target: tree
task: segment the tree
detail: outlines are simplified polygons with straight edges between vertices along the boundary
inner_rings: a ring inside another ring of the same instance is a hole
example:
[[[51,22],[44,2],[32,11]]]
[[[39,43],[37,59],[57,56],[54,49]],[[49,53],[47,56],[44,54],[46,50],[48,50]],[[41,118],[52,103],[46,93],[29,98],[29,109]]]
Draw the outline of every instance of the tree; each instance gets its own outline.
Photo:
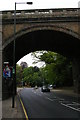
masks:
[[[17,85],[21,83],[23,74],[22,73],[22,67],[20,65],[16,64],[16,77]]]
[[[20,67],[21,65],[22,69],[29,67],[27,66],[29,65],[25,62],[21,62]]]
[[[24,78],[23,77],[24,83],[25,81],[27,85],[33,86],[38,85],[36,86],[41,86],[42,84],[41,77],[40,76],[40,72],[39,68],[35,66],[36,67],[30,67],[26,68],[23,70],[23,74]]]
[[[56,84],[58,86],[67,86],[67,85],[69,86],[73,84],[72,75],[72,64],[70,60],[68,58],[64,57],[61,55],[60,54],[49,51],[45,51],[45,52],[42,51],[43,54],[37,56],[35,52],[34,54],[36,58],[37,57],[39,60],[37,61],[41,61],[40,60],[45,62],[46,65],[45,68],[42,69],[42,73],[44,77],[45,80],[46,78],[45,82],[47,80],[48,83]],[[46,75],[48,76],[44,76],[45,73],[47,73]]]
[[[19,81],[23,79],[24,83],[25,81],[27,85],[34,86],[36,85],[41,86],[43,83],[48,84],[56,84],[58,86],[71,86],[73,84],[72,73],[72,64],[70,60],[68,58],[64,57],[61,55],[60,54],[49,51],[41,51],[40,53],[40,50],[38,55],[38,51],[37,53],[33,53],[33,56],[37,57],[38,61],[36,59],[36,62],[40,61],[44,61],[46,65],[45,67],[40,68],[36,67],[38,66],[25,68],[21,70],[21,67],[19,66],[17,66],[17,81]]]

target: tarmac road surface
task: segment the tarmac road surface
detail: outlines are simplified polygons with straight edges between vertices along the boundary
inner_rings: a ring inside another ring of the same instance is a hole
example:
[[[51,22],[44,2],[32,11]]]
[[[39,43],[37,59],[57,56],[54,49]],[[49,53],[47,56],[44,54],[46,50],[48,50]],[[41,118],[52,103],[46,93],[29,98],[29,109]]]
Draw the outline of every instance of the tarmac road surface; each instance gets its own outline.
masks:
[[[77,100],[77,98],[72,96],[64,95],[60,93],[56,93],[52,91],[50,92],[41,92],[41,88],[36,89],[32,88],[26,88],[22,89],[19,93],[20,96],[25,108],[28,115],[29,120],[32,118],[55,118],[53,119],[60,118],[65,118],[67,120],[69,118],[75,119],[79,119],[80,117],[80,104]]]

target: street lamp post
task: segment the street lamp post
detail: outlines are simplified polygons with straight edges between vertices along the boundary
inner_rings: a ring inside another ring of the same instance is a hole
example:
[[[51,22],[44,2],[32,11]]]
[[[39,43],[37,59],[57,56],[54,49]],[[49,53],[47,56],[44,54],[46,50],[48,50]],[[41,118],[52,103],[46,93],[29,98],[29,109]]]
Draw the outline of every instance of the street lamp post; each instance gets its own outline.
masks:
[[[19,4],[25,4],[32,5],[34,3],[32,2],[15,2],[15,6],[14,15],[14,35],[13,48],[13,90],[12,103],[12,108],[14,108],[15,98],[15,74],[16,76],[15,72],[16,68],[15,59],[15,47],[16,33],[16,5]]]

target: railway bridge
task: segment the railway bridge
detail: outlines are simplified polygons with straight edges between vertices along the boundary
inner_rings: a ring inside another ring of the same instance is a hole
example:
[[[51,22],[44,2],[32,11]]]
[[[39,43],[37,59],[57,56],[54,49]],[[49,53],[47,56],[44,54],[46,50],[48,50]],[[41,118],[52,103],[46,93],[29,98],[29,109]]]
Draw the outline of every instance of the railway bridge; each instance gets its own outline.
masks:
[[[16,11],[16,27],[15,44],[15,48],[16,52],[15,57],[15,66],[17,62],[17,61],[25,55],[31,52],[37,51],[40,50],[47,50],[59,53],[62,55],[67,57],[70,58],[73,64],[73,73],[74,89],[76,92],[80,92],[80,32],[79,27],[80,22],[79,9],[73,8],[69,8],[65,9],[44,9],[26,10],[22,10]],[[12,65],[13,67],[13,54],[14,28],[14,11],[3,11],[2,14],[2,47],[3,63],[6,61],[8,61],[11,67]],[[4,79],[3,81],[3,98],[5,95],[6,91],[8,92],[9,90],[10,89],[6,90],[6,89],[11,86],[11,81],[8,82],[7,86],[6,88],[6,83]]]

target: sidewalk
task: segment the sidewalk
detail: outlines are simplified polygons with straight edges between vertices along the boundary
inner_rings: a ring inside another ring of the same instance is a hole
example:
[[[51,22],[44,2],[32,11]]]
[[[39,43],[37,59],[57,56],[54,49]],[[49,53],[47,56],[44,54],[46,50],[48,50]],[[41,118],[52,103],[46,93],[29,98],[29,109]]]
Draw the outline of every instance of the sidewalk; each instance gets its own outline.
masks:
[[[54,92],[63,94],[76,97],[80,97],[80,94],[75,93],[73,89],[64,88],[60,88],[58,89],[53,89],[52,91]]]
[[[25,120],[25,115],[24,114],[22,107],[20,103],[18,95],[16,95],[15,98],[15,108],[12,108],[12,98],[10,98],[6,100],[2,101],[2,118],[17,118],[18,120],[18,118],[22,120]],[[24,118],[24,119],[22,119],[20,118]]]

